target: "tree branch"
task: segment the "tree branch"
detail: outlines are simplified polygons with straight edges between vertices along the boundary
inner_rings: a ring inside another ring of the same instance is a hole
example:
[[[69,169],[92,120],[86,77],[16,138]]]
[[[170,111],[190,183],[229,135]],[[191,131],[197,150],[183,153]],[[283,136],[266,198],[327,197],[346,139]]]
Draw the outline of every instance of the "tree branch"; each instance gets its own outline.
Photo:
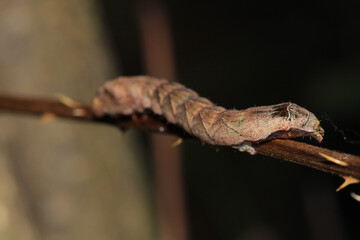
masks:
[[[69,106],[55,100],[43,99],[23,98],[4,95],[0,94],[0,110],[38,115],[42,115],[46,113],[50,113],[54,114],[58,117],[67,118],[78,120],[111,124],[121,128],[134,128],[142,130],[171,134],[177,135],[181,137],[189,137],[178,127],[172,124],[168,124],[162,119],[156,116],[150,114],[134,115],[130,117],[124,116],[120,116],[116,119],[107,117],[103,118],[96,118],[90,108],[89,104],[77,104],[73,106]],[[293,162],[322,171],[338,175],[344,177],[350,176],[360,180],[360,157],[330,150],[304,143],[298,142],[292,140],[276,139],[259,144],[253,146],[258,154],[264,155]]]

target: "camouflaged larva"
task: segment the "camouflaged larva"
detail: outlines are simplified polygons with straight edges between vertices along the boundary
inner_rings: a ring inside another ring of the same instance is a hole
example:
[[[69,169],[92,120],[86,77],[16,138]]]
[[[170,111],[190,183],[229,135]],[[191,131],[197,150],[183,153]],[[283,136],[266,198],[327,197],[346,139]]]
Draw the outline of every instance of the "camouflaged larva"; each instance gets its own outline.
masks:
[[[97,95],[92,102],[92,111],[99,117],[106,115],[129,115],[135,113],[141,113],[146,109],[150,109],[156,114],[164,116],[168,122],[181,126],[186,132],[199,138],[203,141],[213,145],[236,146],[246,143],[259,142],[276,138],[289,138],[307,136],[312,137],[321,143],[324,130],[320,127],[320,123],[313,113],[295,104],[290,102],[267,106],[253,107],[243,110],[227,110],[222,107],[214,105],[210,100],[201,97],[195,92],[178,83],[160,79],[144,76],[138,76],[136,77],[121,77],[111,81],[106,82],[98,91]]]

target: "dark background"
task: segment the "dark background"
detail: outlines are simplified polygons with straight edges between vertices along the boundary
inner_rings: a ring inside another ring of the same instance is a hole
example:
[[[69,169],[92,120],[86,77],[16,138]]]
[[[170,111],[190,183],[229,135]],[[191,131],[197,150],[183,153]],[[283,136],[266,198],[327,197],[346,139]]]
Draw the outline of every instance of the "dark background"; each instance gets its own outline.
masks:
[[[240,109],[252,106],[267,105],[288,101],[294,102],[308,109],[319,116],[325,129],[325,137],[321,146],[360,155],[359,99],[360,53],[359,9],[354,1],[209,1],[169,0],[161,2],[167,8],[170,21],[178,80],[223,107]],[[360,239],[360,204],[350,197],[350,192],[360,193],[359,186],[351,186],[336,194],[335,190],[343,181],[338,177],[300,166],[262,156],[255,156],[234,152],[218,151],[193,140],[183,142],[184,156],[183,165],[186,184],[186,203],[191,239]],[[136,13],[137,1],[106,1],[99,1],[102,7],[102,16],[112,50],[118,58],[118,67],[123,75],[138,75],[144,73]],[[307,140],[312,144],[318,144],[313,140]]]

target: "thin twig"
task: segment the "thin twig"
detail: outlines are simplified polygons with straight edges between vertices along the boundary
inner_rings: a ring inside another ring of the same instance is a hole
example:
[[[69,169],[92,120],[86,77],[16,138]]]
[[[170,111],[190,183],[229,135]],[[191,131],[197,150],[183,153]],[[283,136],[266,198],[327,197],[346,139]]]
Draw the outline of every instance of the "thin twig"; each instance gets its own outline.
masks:
[[[105,123],[114,125],[121,128],[134,128],[143,130],[177,135],[181,137],[188,136],[179,128],[166,122],[159,118],[150,114],[136,115],[129,117],[120,116],[116,119],[112,118],[96,118],[93,114],[88,104],[81,104],[75,107],[67,106],[55,100],[22,98],[18,97],[4,95],[0,94],[0,110],[40,115],[47,113],[52,113],[59,117],[85,121]],[[290,140],[276,139],[253,146],[258,154],[264,155],[293,162],[322,171],[338,175],[342,177],[350,176],[354,178],[360,179],[360,157],[330,150],[308,144]],[[82,115],[77,114],[76,109],[82,109]]]

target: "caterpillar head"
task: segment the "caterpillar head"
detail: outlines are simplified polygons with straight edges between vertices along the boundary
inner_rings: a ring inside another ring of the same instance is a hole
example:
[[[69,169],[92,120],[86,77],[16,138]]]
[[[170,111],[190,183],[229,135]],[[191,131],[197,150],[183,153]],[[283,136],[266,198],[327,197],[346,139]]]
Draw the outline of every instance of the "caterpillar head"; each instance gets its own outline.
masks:
[[[293,103],[285,103],[283,104],[273,105],[272,108],[271,116],[274,120],[274,122],[278,122],[284,129],[274,133],[269,136],[272,137],[292,137],[307,136],[315,138],[319,142],[321,142],[323,138],[324,132],[320,125],[320,121],[317,119],[315,115],[306,109],[299,106]]]
[[[324,131],[320,126],[320,122],[313,113],[293,103],[280,103],[282,104],[249,108],[238,113],[237,121],[233,116],[228,124],[231,128],[235,130],[246,140],[254,142],[259,142],[276,138],[288,138],[303,137],[307,136],[315,138],[318,142],[322,142]]]

